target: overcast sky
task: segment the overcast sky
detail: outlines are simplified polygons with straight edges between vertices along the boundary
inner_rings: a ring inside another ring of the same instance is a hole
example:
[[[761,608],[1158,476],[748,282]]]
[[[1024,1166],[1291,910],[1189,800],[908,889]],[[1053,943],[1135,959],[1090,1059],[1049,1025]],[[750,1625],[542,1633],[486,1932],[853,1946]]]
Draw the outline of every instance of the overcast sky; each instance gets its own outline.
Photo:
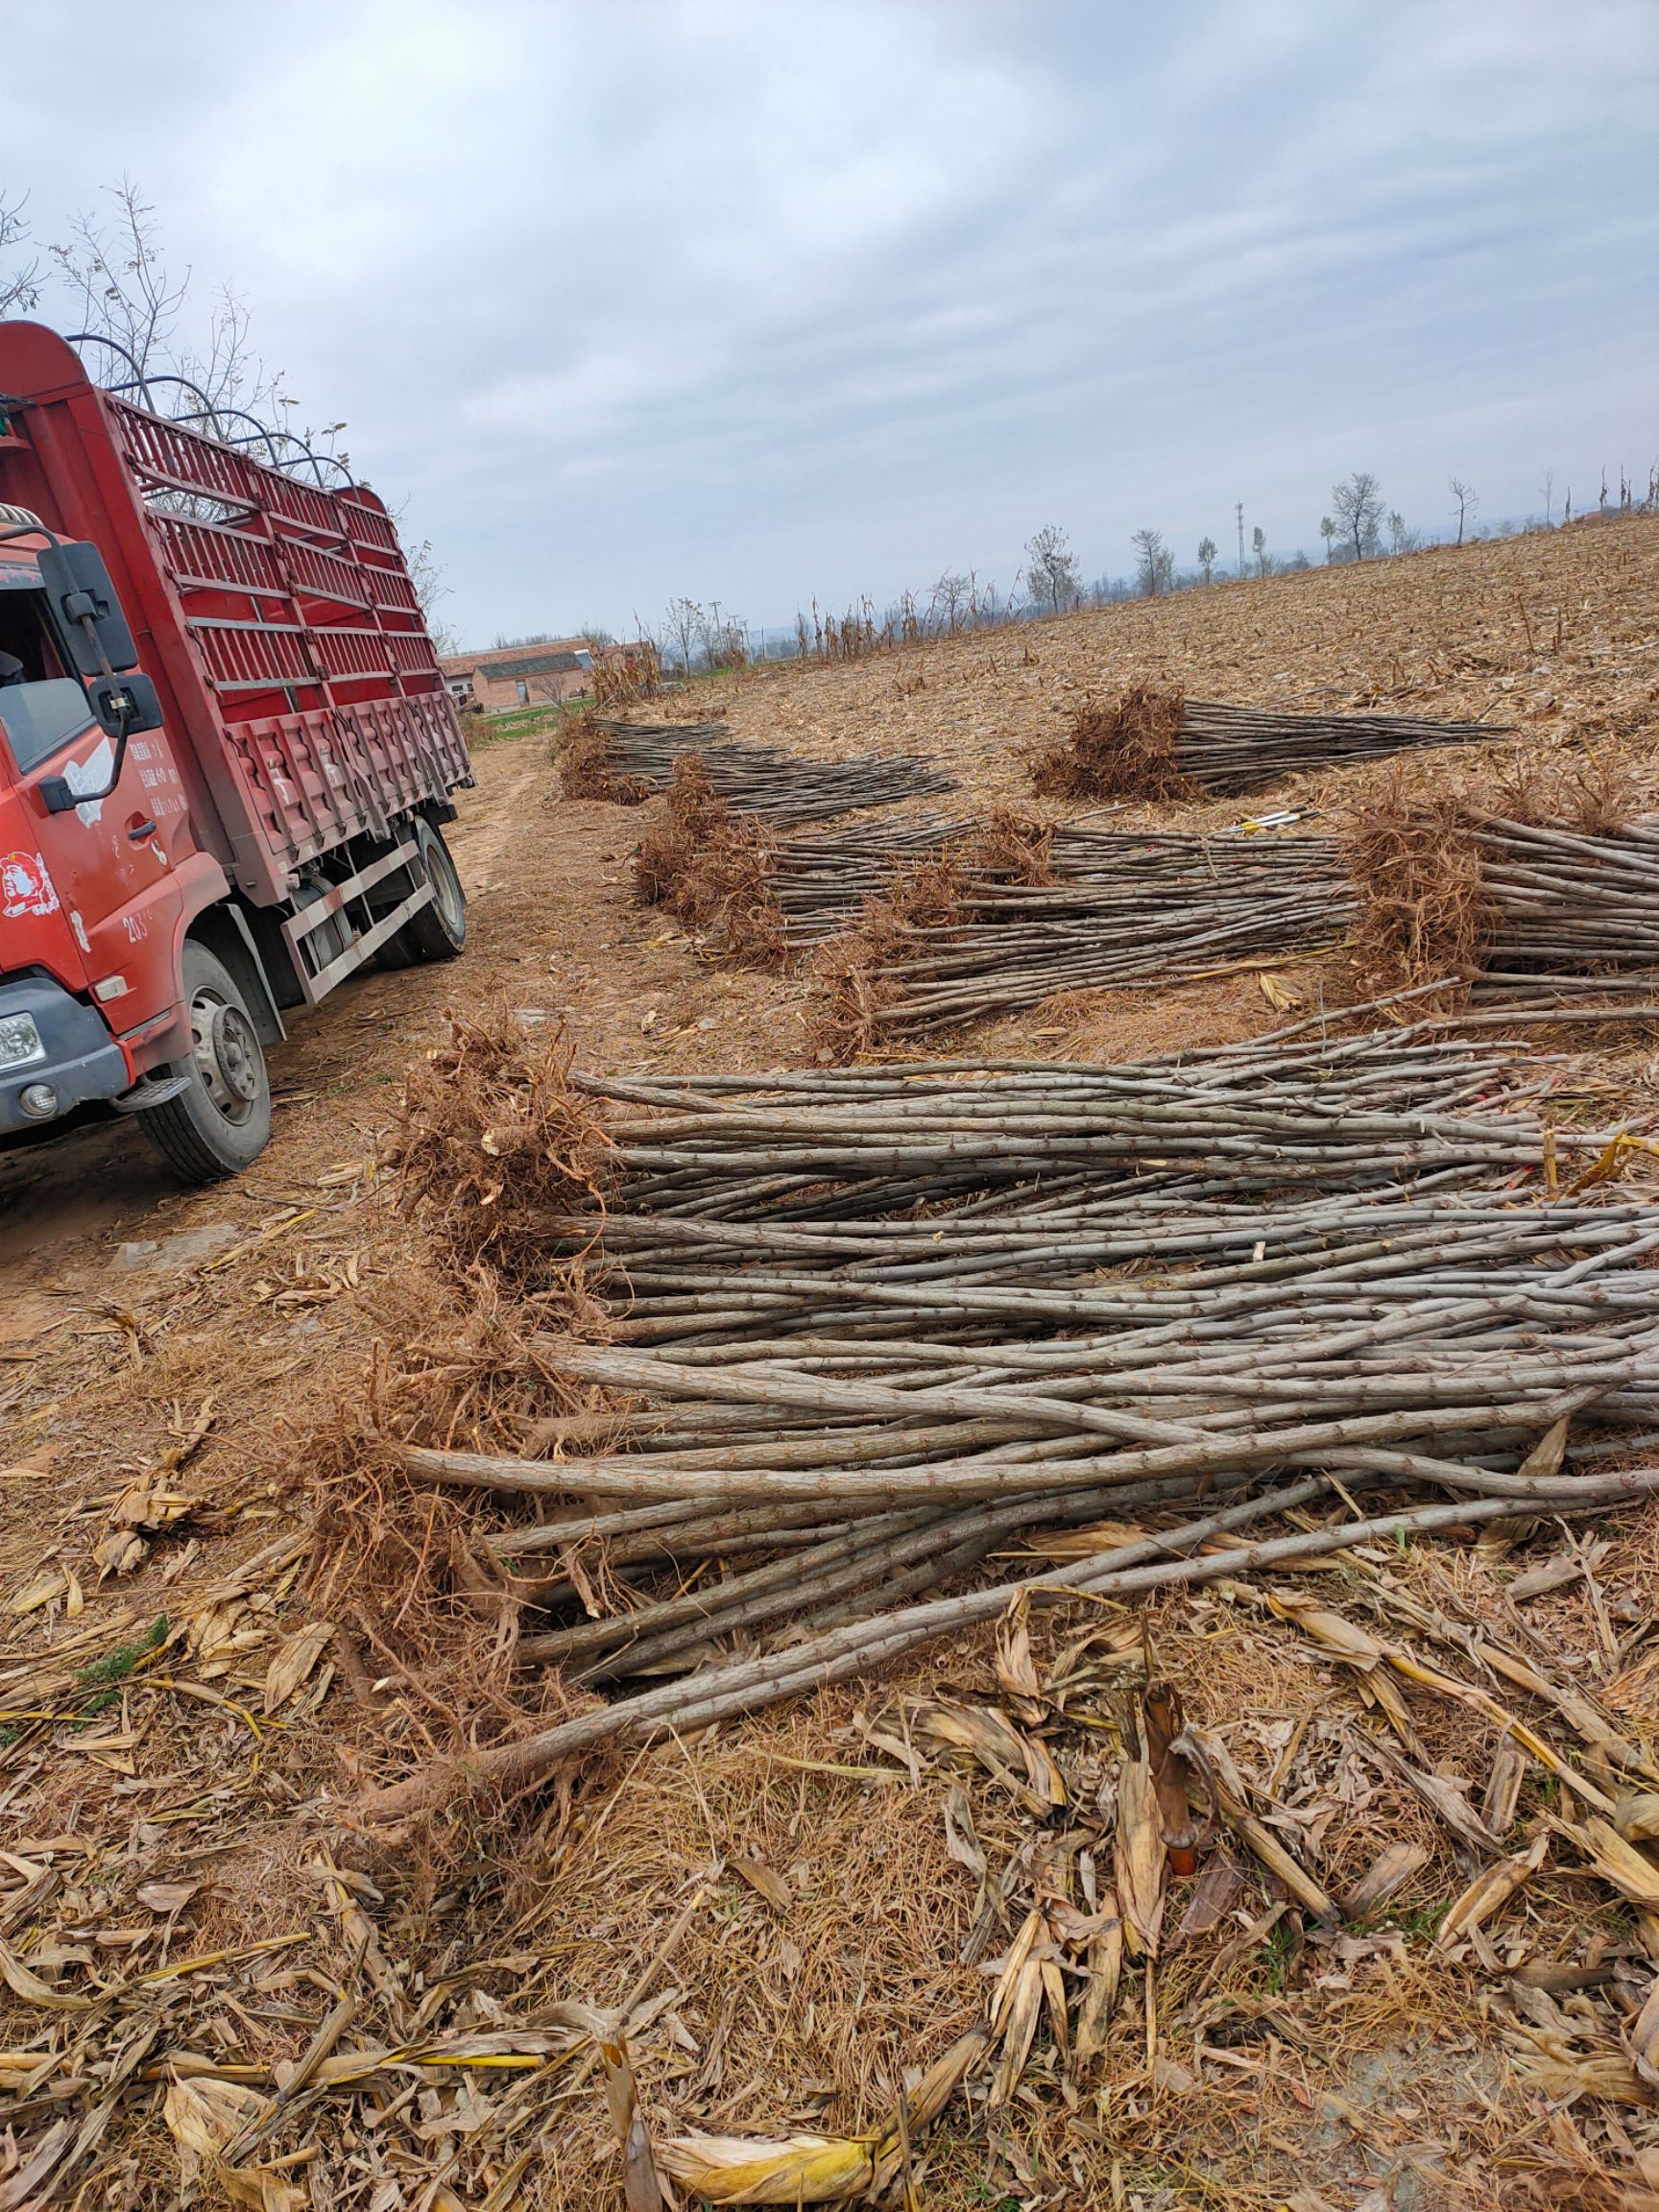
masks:
[[[1089,576],[1129,571],[1133,528],[1159,526],[1186,565],[1205,532],[1236,562],[1235,500],[1276,550],[1318,552],[1333,477],[1368,467],[1411,524],[1444,526],[1451,472],[1475,481],[1484,522],[1541,509],[1543,469],[1582,506],[1622,462],[1644,481],[1659,451],[1659,3],[1631,0],[282,0],[277,7],[0,4],[0,181],[49,243],[124,170],[142,183],[201,296],[230,279],[311,420],[346,419],[352,464],[433,543],[452,589],[444,613],[467,641],[598,620],[620,632],[680,592],[777,626],[806,599],[885,598],[959,565],[1008,587],[1038,524],[1067,528]]]

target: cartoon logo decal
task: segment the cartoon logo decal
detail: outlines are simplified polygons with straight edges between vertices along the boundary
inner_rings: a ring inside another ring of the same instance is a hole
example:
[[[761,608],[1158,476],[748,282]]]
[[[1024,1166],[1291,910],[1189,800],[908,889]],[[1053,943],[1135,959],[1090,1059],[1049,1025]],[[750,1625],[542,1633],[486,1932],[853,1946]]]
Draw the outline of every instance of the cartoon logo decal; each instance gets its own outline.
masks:
[[[17,919],[26,916],[47,916],[59,910],[60,902],[44,861],[39,854],[16,851],[0,857],[0,915],[7,919]]]
[[[102,791],[108,782],[114,766],[113,749],[108,736],[105,734],[84,761],[66,760],[63,771],[64,780],[72,792]],[[103,800],[99,799],[76,805],[75,813],[84,827],[93,827],[101,823]]]

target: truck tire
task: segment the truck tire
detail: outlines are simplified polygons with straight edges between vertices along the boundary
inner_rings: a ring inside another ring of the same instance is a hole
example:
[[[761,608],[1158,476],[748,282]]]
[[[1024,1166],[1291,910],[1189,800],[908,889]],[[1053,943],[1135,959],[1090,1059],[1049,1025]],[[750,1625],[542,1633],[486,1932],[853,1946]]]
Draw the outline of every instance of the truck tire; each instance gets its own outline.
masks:
[[[186,1090],[139,1116],[147,1136],[176,1175],[188,1184],[206,1184],[243,1171],[263,1149],[270,1136],[272,1105],[267,1069],[257,1031],[241,992],[223,964],[203,945],[188,939],[183,947],[181,972],[195,1046],[191,1055],[173,1064],[171,1072],[190,1078]]]
[[[434,899],[413,915],[393,940],[415,961],[440,961],[457,958],[466,946],[466,900],[454,863],[440,830],[423,818],[417,818],[412,829],[421,854],[417,865],[433,886]]]

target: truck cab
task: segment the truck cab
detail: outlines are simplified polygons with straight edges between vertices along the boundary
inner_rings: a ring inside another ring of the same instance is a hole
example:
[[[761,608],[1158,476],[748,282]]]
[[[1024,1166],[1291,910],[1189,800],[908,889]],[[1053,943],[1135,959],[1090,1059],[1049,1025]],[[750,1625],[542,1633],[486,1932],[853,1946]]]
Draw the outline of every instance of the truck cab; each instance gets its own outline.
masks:
[[[366,487],[295,481],[271,432],[264,460],[94,385],[66,342],[34,325],[0,325],[0,1147],[93,1114],[131,1113],[185,1181],[238,1172],[267,1142],[272,1110],[264,1052],[283,1037],[283,1009],[317,1001],[364,964],[452,957],[465,946],[465,899],[442,835],[455,785],[471,781],[464,745],[389,517]]]
[[[17,508],[0,509],[0,1133],[23,1131],[130,1092],[141,1077],[145,1031],[175,1017],[172,976],[148,949],[169,949],[181,903],[173,862],[192,856],[185,794],[161,731],[112,730],[100,720],[38,564],[50,541],[37,518]],[[127,757],[110,791],[117,746],[124,734]],[[73,804],[52,805],[64,785]]]

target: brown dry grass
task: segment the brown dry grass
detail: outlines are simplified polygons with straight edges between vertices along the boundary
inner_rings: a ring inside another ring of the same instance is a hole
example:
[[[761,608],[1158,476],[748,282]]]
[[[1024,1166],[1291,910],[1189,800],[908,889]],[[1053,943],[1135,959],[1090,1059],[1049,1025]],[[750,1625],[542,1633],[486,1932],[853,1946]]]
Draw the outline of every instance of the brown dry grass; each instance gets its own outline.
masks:
[[[1175,744],[1181,729],[1185,703],[1183,694],[1138,682],[1106,704],[1088,698],[1076,709],[1065,738],[1030,756],[1031,784],[1040,795],[1070,800],[1139,799],[1155,801],[1195,798],[1199,790],[1176,763]]]

